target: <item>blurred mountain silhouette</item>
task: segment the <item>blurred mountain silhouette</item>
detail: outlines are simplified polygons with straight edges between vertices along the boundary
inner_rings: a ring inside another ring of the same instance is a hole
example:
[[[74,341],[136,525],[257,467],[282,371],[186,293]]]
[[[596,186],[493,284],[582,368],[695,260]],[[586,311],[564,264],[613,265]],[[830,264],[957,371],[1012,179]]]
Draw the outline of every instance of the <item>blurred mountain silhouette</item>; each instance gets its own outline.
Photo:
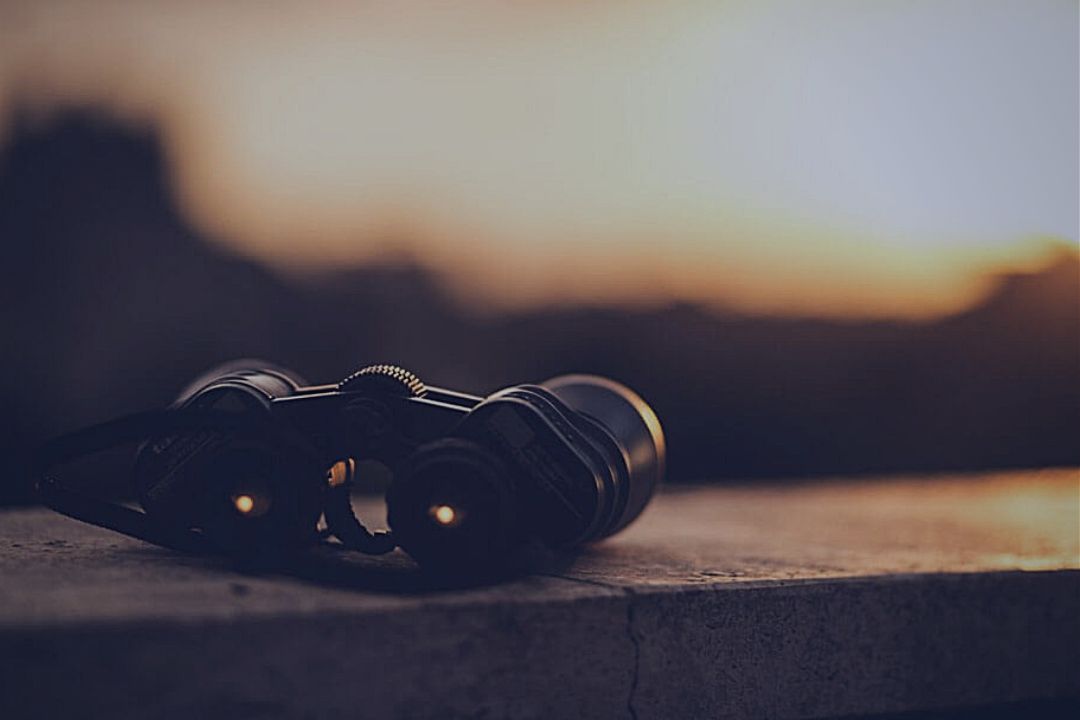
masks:
[[[7,256],[0,268],[0,331],[4,342],[0,395],[5,410],[0,438],[0,504],[28,500],[27,459],[34,446],[53,434],[123,413],[165,404],[186,381],[213,364],[237,357],[265,357],[326,383],[364,364],[386,361],[406,365],[434,384],[481,392],[574,370],[609,375],[637,388],[656,408],[669,434],[672,480],[686,481],[844,473],[947,470],[1080,464],[1080,259],[1065,250],[1040,273],[1002,275],[981,305],[936,322],[859,322],[747,316],[682,305],[656,310],[597,308],[542,310],[481,317],[463,310],[431,274],[406,262],[375,264],[303,280],[287,279],[198,236],[173,203],[166,162],[156,132],[115,123],[89,110],[73,110],[37,124],[15,116],[9,141],[0,154],[0,233]]]

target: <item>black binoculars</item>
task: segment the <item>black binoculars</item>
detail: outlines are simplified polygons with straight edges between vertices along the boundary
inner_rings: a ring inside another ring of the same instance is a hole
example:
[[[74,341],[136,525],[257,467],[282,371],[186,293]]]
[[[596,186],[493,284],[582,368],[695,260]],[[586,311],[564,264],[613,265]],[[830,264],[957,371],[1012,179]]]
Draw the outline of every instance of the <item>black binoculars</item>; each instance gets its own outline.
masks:
[[[617,533],[641,513],[664,476],[665,444],[658,417],[638,395],[619,383],[595,376],[567,375],[536,385],[515,385],[484,398],[425,385],[411,372],[390,364],[365,367],[337,384],[309,386],[293,373],[264,363],[243,361],[219,367],[192,382],[169,409],[131,416],[57,438],[43,449],[38,486],[44,503],[67,515],[165,546],[274,561],[333,536],[343,547],[375,555],[400,547],[423,566],[437,570],[482,571],[510,566],[533,549],[561,551]],[[133,465],[131,487],[143,510],[107,501],[58,481],[55,467],[122,442],[140,442]],[[349,497],[365,460],[383,464],[392,474],[386,494],[388,532],[370,533],[354,514]]]

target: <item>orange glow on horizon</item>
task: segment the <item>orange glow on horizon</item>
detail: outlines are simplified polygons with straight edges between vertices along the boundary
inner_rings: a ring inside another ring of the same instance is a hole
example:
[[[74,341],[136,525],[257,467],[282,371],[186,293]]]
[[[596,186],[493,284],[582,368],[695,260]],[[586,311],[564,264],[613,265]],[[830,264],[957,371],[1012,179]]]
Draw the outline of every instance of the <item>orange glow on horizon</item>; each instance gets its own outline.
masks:
[[[671,6],[594,3],[575,8],[481,3],[449,12],[438,3],[388,7],[326,3],[316,12],[279,6],[265,12],[178,3],[27,6],[0,25],[0,94],[44,110],[74,102],[96,103],[119,117],[160,127],[180,209],[203,234],[286,272],[301,274],[403,255],[439,272],[464,301],[483,310],[582,303],[628,306],[690,302],[754,313],[862,318],[930,318],[968,308],[985,293],[988,274],[1005,269],[1035,269],[1054,247],[1077,248],[1075,6],[1010,9],[973,18],[955,8],[821,3],[812,11],[790,4],[680,0]],[[999,51],[1026,39],[1028,52],[1011,59]]]

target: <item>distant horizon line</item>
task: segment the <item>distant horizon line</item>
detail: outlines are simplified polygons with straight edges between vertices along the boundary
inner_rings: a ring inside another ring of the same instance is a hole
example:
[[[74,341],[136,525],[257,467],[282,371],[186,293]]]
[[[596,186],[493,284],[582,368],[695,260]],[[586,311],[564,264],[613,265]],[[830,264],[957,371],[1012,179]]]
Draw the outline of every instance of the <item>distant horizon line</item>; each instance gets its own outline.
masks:
[[[365,239],[341,244],[335,253],[310,254],[301,250],[312,238],[268,245],[224,228],[193,206],[176,167],[175,151],[170,149],[168,129],[159,117],[131,117],[99,102],[73,101],[42,104],[14,99],[0,124],[0,157],[23,136],[47,135],[58,122],[88,120],[106,130],[141,135],[157,148],[168,202],[188,229],[203,242],[263,265],[278,275],[303,281],[310,277],[372,267],[411,266],[427,271],[463,308],[480,315],[515,313],[546,309],[603,308],[658,309],[683,306],[699,307],[719,314],[846,321],[930,321],[962,313],[977,306],[992,292],[1000,275],[1040,273],[1066,255],[1080,258],[1080,243],[1064,237],[1033,235],[1010,243],[1004,248],[923,248],[897,256],[915,267],[916,281],[929,287],[949,280],[935,279],[934,254],[946,257],[955,283],[964,286],[948,299],[928,302],[909,288],[907,301],[866,303],[853,292],[829,300],[820,293],[829,283],[806,284],[791,294],[782,280],[773,280],[779,258],[765,265],[750,258],[760,276],[756,282],[738,268],[724,276],[725,250],[710,250],[701,261],[666,257],[665,275],[657,276],[656,258],[666,256],[661,247],[644,251],[639,240],[627,250],[588,250],[569,258],[546,257],[531,246],[517,247],[517,265],[505,271],[515,251],[493,258],[481,248],[462,249],[456,239],[469,234],[462,230],[425,232],[424,222],[387,222],[370,217],[351,230],[339,228],[335,236]],[[569,271],[580,271],[581,266],[623,263],[617,272],[587,270],[599,281],[594,287],[565,275],[563,286],[538,287],[535,276],[546,273],[557,279],[564,259]],[[833,239],[822,229],[802,228],[807,244],[819,240],[833,252],[858,254],[857,243]],[[744,292],[725,293],[725,284],[734,277]],[[758,285],[771,282],[781,290],[773,297]],[[842,279],[849,282],[857,267],[840,268]],[[826,261],[820,268],[824,276],[833,271]],[[545,260],[529,268],[530,255]],[[880,278],[871,278],[860,284],[864,290]],[[714,265],[715,275],[700,272]],[[466,256],[455,264],[445,259]],[[882,253],[871,245],[869,254]],[[505,275],[501,284],[492,280]]]

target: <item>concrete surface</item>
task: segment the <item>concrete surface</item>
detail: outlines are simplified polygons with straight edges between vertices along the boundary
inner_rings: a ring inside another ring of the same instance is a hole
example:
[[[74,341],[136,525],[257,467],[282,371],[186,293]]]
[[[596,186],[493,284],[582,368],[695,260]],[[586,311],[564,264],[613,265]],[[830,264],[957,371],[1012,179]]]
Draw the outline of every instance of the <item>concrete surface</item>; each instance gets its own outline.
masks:
[[[433,589],[400,554],[376,559],[321,553],[295,575],[245,575],[220,562],[178,555],[38,510],[0,511],[0,717],[480,717],[491,718],[630,717],[836,717],[994,704],[1041,698],[1080,698],[1080,472],[1073,470],[688,490],[666,492],[627,532],[541,574],[490,587]]]

